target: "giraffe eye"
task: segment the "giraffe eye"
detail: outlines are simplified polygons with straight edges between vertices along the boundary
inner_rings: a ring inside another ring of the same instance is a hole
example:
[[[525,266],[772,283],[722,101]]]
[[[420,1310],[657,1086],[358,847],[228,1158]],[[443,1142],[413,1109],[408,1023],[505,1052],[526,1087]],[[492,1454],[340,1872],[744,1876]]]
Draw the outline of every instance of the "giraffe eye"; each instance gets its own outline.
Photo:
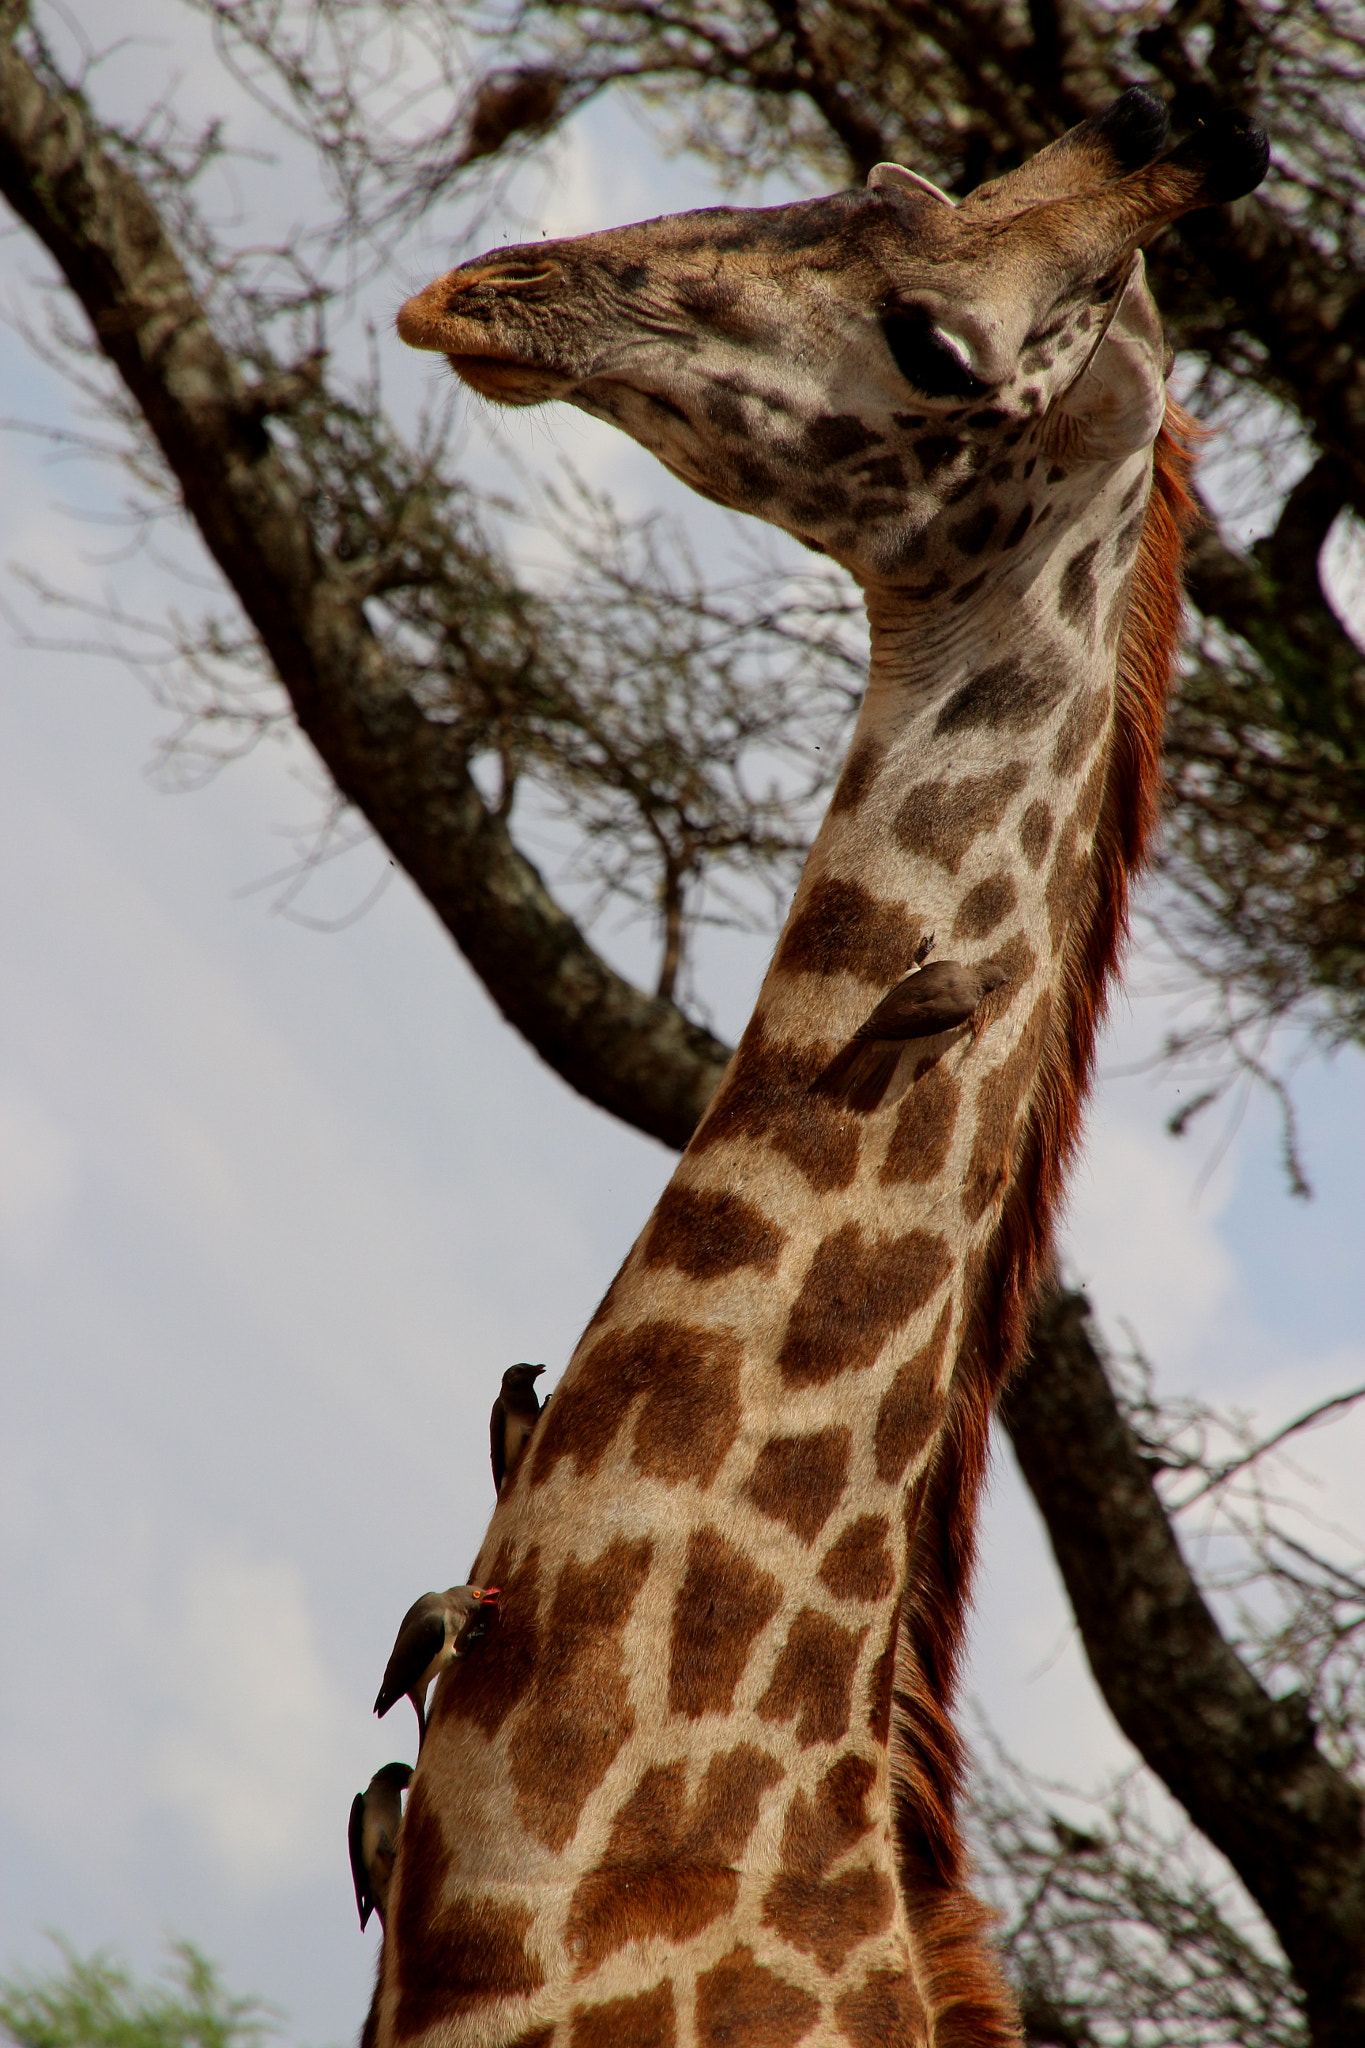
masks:
[[[934,327],[926,309],[919,307],[889,312],[883,316],[882,325],[887,344],[901,374],[924,395],[937,398],[976,399],[991,388],[972,372],[955,346]]]

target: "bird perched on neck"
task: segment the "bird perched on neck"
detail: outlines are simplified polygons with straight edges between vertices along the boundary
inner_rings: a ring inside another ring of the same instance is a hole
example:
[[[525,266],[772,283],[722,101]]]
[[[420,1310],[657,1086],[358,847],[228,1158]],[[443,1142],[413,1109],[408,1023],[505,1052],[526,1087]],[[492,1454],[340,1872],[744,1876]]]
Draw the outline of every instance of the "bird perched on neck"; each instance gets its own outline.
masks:
[[[385,1922],[387,1895],[395,1859],[402,1816],[401,1796],[413,1777],[412,1767],[400,1761],[384,1765],[372,1778],[365,1792],[357,1793],[351,1807],[348,1834],[350,1861],[362,1931],[372,1912],[377,1913],[382,1926]]]
[[[496,1616],[499,1589],[465,1585],[423,1595],[403,1617],[373,1710],[381,1719],[400,1698],[406,1695],[413,1704],[419,1727],[419,1751],[426,1732],[426,1699],[430,1685],[442,1670],[470,1648]]]
[[[547,1369],[543,1364],[517,1363],[504,1372],[500,1391],[493,1405],[490,1420],[490,1449],[495,1488],[499,1496],[514,1472],[541,1410],[533,1382]]]
[[[956,962],[936,962],[911,972],[886,996],[812,1085],[821,1093],[846,1101],[850,1108],[868,1114],[881,1104],[907,1042],[932,1038],[975,1024],[978,1010],[988,994],[1008,982],[1008,973],[992,962],[970,967]]]

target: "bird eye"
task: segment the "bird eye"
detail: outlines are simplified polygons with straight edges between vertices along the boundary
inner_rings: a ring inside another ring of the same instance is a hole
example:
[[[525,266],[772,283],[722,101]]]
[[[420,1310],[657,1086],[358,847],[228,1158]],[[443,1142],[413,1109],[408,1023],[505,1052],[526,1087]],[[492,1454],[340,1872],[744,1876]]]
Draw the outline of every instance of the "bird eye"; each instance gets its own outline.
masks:
[[[901,374],[924,395],[935,398],[976,399],[991,388],[972,372],[955,346],[934,327],[926,308],[915,307],[884,314],[882,325],[887,344]]]

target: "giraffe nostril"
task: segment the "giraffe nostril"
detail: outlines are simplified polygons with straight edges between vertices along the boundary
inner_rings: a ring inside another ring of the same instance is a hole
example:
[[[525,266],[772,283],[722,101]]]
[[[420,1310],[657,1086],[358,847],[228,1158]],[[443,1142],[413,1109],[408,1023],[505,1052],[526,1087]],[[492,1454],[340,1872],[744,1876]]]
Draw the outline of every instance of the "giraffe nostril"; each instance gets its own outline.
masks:
[[[532,288],[551,283],[561,275],[561,268],[556,262],[538,258],[510,258],[490,263],[482,263],[456,273],[452,281],[451,308],[462,293],[477,289],[514,290]]]

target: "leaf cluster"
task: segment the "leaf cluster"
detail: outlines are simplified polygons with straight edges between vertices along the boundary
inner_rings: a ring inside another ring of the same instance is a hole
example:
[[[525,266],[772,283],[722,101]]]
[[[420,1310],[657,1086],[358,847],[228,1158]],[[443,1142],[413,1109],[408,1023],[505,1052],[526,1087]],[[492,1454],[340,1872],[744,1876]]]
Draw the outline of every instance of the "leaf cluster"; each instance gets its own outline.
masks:
[[[276,2013],[259,1999],[229,1993],[216,1966],[188,1941],[173,1941],[166,1984],[140,1984],[124,1965],[102,1952],[82,1957],[66,1942],[57,1938],[63,1969],[43,1974],[22,1973],[0,1981],[0,2033],[18,2048],[258,2048],[275,2029]]]

